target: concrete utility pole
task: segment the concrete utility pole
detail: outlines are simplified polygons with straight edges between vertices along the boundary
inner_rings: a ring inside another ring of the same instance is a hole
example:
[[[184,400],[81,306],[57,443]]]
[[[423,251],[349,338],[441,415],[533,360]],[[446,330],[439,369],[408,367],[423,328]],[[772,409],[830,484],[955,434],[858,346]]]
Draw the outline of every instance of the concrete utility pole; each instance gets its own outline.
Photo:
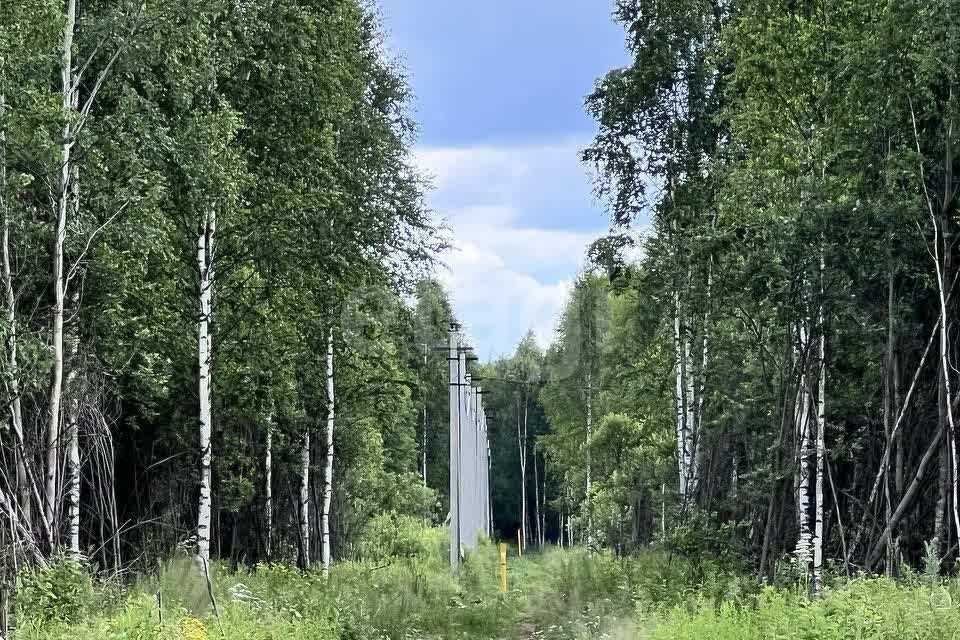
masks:
[[[473,447],[474,440],[473,435],[473,397],[472,376],[468,373],[464,373],[464,419],[461,431],[461,511],[463,526],[462,538],[466,548],[474,545],[473,516],[474,507],[473,500],[473,483],[472,464],[474,452]],[[463,351],[464,363],[464,371],[466,371],[466,353]]]
[[[467,373],[467,362],[478,358],[467,353],[473,350],[462,343],[459,324],[451,323],[447,346],[449,370],[450,432],[450,569],[456,572],[460,565],[461,551],[475,545],[483,532],[492,532],[489,487],[489,442],[481,388],[472,385],[480,380]]]
[[[488,535],[492,538],[494,532],[493,525],[492,496],[489,481],[490,474],[492,469],[491,454],[489,435],[486,429],[486,417],[485,419],[485,426],[486,462],[486,488],[487,516],[487,525]]]
[[[450,426],[449,449],[449,489],[450,501],[449,540],[450,545],[449,558],[451,570],[455,572],[460,568],[460,552],[459,473],[460,451],[459,433],[460,421],[460,388],[459,325],[451,322],[448,336],[449,396],[449,412]]]
[[[466,490],[464,474],[466,469],[465,461],[469,460],[466,449],[470,441],[466,437],[469,423],[468,404],[468,385],[466,351],[465,345],[461,343],[458,349],[458,406],[459,410],[458,427],[459,458],[458,463],[458,494],[459,536],[462,552],[462,547],[466,538],[464,525],[466,520],[464,501],[468,499],[469,494]],[[469,504],[465,507],[469,508]]]

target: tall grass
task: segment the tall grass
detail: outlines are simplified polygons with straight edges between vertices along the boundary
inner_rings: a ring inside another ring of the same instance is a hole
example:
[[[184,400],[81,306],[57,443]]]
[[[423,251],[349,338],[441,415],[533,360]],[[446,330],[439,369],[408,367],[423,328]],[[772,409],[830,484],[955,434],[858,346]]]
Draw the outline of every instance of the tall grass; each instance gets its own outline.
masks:
[[[59,561],[51,572],[22,576],[18,614],[17,640],[198,640],[221,638],[232,640],[315,640],[336,639],[351,640],[423,638],[495,638],[516,619],[522,603],[518,594],[498,594],[496,549],[485,541],[467,558],[459,580],[452,578],[446,565],[446,532],[420,527],[406,529],[416,540],[394,541],[388,545],[400,544],[408,553],[392,556],[371,552],[370,559],[337,563],[327,581],[318,573],[304,573],[284,564],[261,565],[234,573],[219,565],[212,567],[215,608],[208,595],[206,579],[189,557],[173,558],[164,564],[158,575],[143,579],[117,593],[94,589],[87,575],[68,560]]]
[[[766,589],[752,602],[729,601],[717,607],[713,602],[700,602],[692,609],[683,605],[666,613],[663,622],[657,625],[651,636],[651,640],[679,640],[709,638],[713,640],[764,640],[774,638],[778,640],[943,640],[956,638],[960,632],[960,612],[957,584],[899,584],[887,578],[857,579],[829,590],[821,597],[811,602],[800,590]]]
[[[762,640],[871,640],[908,638],[917,640],[955,638],[960,628],[960,584],[909,572],[898,582],[885,579],[861,579],[833,585],[819,600],[809,601],[802,586],[758,589],[752,580],[706,558],[691,559],[652,548],[630,558],[551,547],[518,558],[513,548],[509,555],[509,590],[500,594],[498,553],[494,545],[484,541],[469,554],[458,577],[448,573],[445,530],[425,528],[418,522],[386,516],[357,547],[362,559],[337,563],[328,579],[281,564],[263,565],[237,571],[215,565],[213,571],[215,610],[203,575],[189,556],[170,558],[155,574],[130,585],[111,583],[94,585],[86,571],[68,559],[60,560],[47,572],[22,575],[19,584],[16,640],[371,640],[521,638],[557,640],[648,638],[652,640]]]

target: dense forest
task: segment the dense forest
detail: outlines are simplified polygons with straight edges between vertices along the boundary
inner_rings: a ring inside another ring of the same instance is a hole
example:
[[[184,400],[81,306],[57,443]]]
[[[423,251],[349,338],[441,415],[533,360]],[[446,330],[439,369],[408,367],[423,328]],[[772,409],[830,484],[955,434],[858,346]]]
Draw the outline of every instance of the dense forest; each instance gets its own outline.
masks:
[[[447,332],[456,315],[440,275],[453,238],[424,198],[431,185],[412,160],[416,132],[406,71],[386,53],[376,7],[357,0],[21,0],[0,4],[0,200],[3,301],[3,418],[0,436],[0,631],[5,631],[8,594],[35,592],[23,576],[73,563],[100,580],[143,578],[180,551],[206,567],[297,567],[328,580],[333,564],[374,591],[373,573],[397,557],[421,558],[448,520],[449,455]],[[799,585],[806,598],[860,574],[952,576],[960,558],[960,354],[954,293],[960,270],[957,239],[960,7],[952,0],[773,2],[766,0],[615,0],[612,15],[623,28],[631,63],[601,75],[584,103],[597,128],[581,159],[609,213],[610,233],[591,244],[548,346],[528,332],[511,355],[470,366],[483,385],[490,429],[493,536],[526,548],[579,547],[577,559],[647,595],[619,561],[661,550],[667,568],[704,587],[703,558],[752,585]],[[519,606],[472,583],[469,561],[464,586],[443,591],[432,607]],[[323,590],[323,625],[348,605]],[[412,567],[411,599],[425,598],[427,575]],[[390,607],[377,600],[337,633],[347,638],[349,624]],[[530,564],[529,583],[541,588],[546,579]],[[429,624],[418,617],[398,637]],[[571,576],[565,559],[548,570]],[[672,594],[680,583],[652,579]]]
[[[956,115],[955,7],[950,2],[896,3],[643,2],[616,2],[616,18],[624,25],[634,63],[602,76],[585,102],[599,129],[582,159],[595,170],[597,193],[609,203],[613,232],[590,247],[590,259],[557,326],[556,342],[541,354],[529,337],[512,357],[494,365],[501,377],[519,381],[537,416],[523,457],[531,470],[542,455],[553,534],[600,545],[626,553],[659,537],[742,555],[757,574],[771,579],[786,558],[818,588],[826,567],[845,573],[897,570],[901,562],[917,567],[930,559],[949,571],[957,557],[957,404],[955,304]],[[525,511],[532,532],[540,525],[533,484]]]
[[[436,518],[436,496],[420,480],[421,409],[433,372],[423,347],[445,337],[451,314],[445,293],[427,276],[445,241],[422,202],[424,179],[411,167],[407,88],[402,74],[382,53],[376,16],[355,2],[66,2],[5,2],[0,27],[0,93],[2,182],[5,384],[0,495],[6,560],[41,564],[61,551],[85,557],[102,571],[149,563],[180,546],[236,562],[298,557],[301,566],[349,554],[354,532],[376,515],[392,510]]]

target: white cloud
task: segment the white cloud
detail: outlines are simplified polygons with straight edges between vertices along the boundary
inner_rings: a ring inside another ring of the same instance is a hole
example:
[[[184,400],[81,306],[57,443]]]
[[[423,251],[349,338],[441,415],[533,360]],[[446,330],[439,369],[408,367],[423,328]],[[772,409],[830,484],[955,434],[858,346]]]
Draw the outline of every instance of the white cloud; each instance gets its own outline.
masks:
[[[557,317],[568,297],[576,273],[583,262],[586,246],[603,232],[603,217],[591,200],[589,182],[576,157],[583,143],[572,140],[549,144],[420,149],[416,156],[419,167],[434,178],[430,204],[453,232],[454,248],[443,258],[448,267],[439,275],[451,291],[454,307],[466,327],[480,355],[485,358],[510,353],[526,331],[533,330],[540,344],[546,346],[552,339]],[[560,207],[567,207],[567,219],[552,215]]]

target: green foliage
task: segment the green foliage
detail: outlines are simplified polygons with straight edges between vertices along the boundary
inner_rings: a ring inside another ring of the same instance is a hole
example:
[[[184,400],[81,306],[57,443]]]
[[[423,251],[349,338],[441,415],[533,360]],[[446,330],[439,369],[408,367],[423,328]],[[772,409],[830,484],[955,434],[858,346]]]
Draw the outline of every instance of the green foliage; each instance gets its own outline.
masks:
[[[442,536],[443,531],[426,527],[422,519],[390,512],[373,517],[368,524],[357,545],[357,556],[372,563],[390,562],[396,559],[409,559],[424,562],[432,555],[438,555],[435,548],[443,545],[446,541]]]
[[[16,638],[34,640],[72,639],[77,640],[185,640],[184,629],[206,629],[206,638],[222,637],[227,640],[308,639],[402,639],[425,636],[441,638],[496,638],[515,621],[523,601],[516,595],[501,596],[497,591],[496,549],[484,543],[468,558],[462,583],[452,578],[446,565],[445,531],[401,518],[382,517],[374,520],[383,526],[371,534],[366,546],[375,556],[336,564],[328,581],[318,573],[304,573],[283,564],[262,564],[249,571],[230,572],[225,566],[214,566],[218,618],[209,607],[189,610],[178,593],[191,568],[182,564],[190,559],[175,560],[165,568],[159,580],[145,580],[114,608],[86,607],[83,621],[73,616],[69,624],[46,624],[53,619],[24,618]],[[390,521],[403,527],[406,547],[419,549],[419,555],[384,556],[384,545],[396,545],[396,540],[384,541]],[[164,594],[164,610],[157,609],[156,590]]]
[[[232,571],[222,566],[214,566],[218,617],[209,609],[189,611],[177,594],[179,576],[171,563],[160,580],[144,580],[116,603],[105,607],[86,581],[82,619],[74,613],[56,618],[20,614],[16,640],[189,640],[220,637],[229,640],[297,640],[447,638],[452,639],[522,637],[557,640],[615,637],[648,637],[654,640],[715,638],[719,640],[878,640],[908,638],[935,640],[950,638],[960,622],[958,583],[897,582],[887,579],[857,579],[828,588],[821,598],[811,601],[805,592],[793,587],[756,589],[756,582],[705,556],[696,567],[688,558],[652,547],[629,557],[549,547],[538,553],[509,554],[509,592],[498,593],[498,558],[495,546],[483,540],[467,557],[460,578],[451,577],[446,565],[445,530],[385,516],[374,520],[383,528],[372,534],[367,548],[377,555],[384,551],[373,538],[386,539],[390,521],[400,524],[408,545],[422,550],[415,556],[369,557],[337,564],[328,580],[281,564],[261,564],[250,570]],[[85,574],[75,568],[51,568],[62,584]],[[158,610],[156,590],[165,594],[163,610]]]
[[[24,621],[27,626],[34,625],[41,626],[57,623],[76,623],[87,613],[94,602],[94,591],[87,567],[74,559],[65,556],[54,559],[46,569],[25,571],[18,577],[17,598],[18,617]]]
[[[657,625],[651,636],[653,640],[679,640],[709,637],[719,640],[745,640],[775,638],[786,640],[815,638],[819,640],[873,640],[911,638],[934,640],[952,638],[960,619],[960,610],[956,605],[956,594],[946,588],[904,587],[885,579],[862,579],[829,591],[820,599],[810,603],[795,593],[767,589],[757,598],[756,603],[728,601],[718,606],[712,602],[696,604],[692,611],[686,607],[675,608],[662,624]]]

